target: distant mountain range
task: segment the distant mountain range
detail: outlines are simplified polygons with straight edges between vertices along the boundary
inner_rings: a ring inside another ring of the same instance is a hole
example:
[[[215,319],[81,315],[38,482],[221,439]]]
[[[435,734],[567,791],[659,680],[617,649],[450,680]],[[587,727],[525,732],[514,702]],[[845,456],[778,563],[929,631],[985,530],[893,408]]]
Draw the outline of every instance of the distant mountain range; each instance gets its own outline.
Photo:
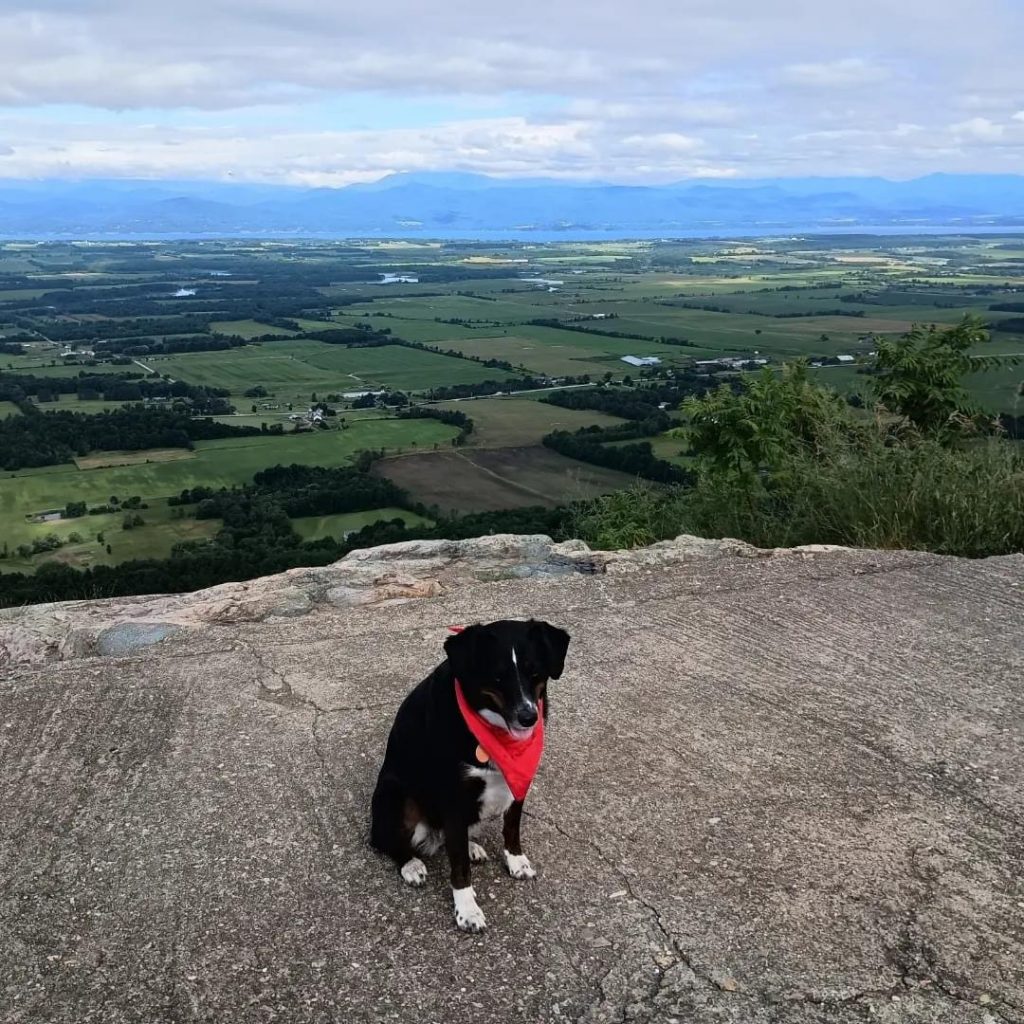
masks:
[[[690,181],[658,186],[626,186],[595,182],[567,182],[549,179],[499,179],[464,173],[395,174],[373,183],[335,189],[217,182],[144,180],[0,181],[0,237],[186,236],[191,235],[313,237],[415,236],[464,238],[478,236],[566,237],[694,234],[769,233],[788,230],[829,232],[861,228],[924,229],[1024,228],[1024,176],[936,174],[904,182],[868,177]]]

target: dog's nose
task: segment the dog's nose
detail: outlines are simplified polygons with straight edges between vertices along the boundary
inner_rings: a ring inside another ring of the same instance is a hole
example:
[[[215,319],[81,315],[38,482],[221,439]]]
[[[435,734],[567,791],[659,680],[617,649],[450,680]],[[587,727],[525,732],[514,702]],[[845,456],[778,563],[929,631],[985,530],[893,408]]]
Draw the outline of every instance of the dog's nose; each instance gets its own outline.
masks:
[[[517,721],[520,726],[524,728],[528,728],[536,724],[538,717],[537,707],[531,704],[520,706],[517,711]]]

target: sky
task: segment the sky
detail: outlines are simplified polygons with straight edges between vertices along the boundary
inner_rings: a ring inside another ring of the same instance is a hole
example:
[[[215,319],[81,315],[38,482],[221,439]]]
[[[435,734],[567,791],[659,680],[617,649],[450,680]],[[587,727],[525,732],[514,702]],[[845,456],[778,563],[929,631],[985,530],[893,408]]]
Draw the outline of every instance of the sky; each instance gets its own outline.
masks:
[[[903,179],[935,172],[1024,172],[1024,0],[519,0],[514,4],[451,0],[432,5],[401,0],[34,0],[3,0],[0,10],[0,178],[154,178],[234,180],[312,186],[340,186],[403,171],[470,171],[505,177],[546,177],[650,184],[688,179],[874,175]]]

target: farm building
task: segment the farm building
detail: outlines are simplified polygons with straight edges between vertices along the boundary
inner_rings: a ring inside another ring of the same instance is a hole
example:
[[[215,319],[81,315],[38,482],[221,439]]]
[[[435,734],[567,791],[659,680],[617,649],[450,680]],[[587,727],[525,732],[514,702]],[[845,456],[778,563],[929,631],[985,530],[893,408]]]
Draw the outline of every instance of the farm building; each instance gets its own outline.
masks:
[[[634,367],[642,367],[659,365],[661,361],[659,357],[640,357],[629,355],[621,357],[621,361],[623,361]]]

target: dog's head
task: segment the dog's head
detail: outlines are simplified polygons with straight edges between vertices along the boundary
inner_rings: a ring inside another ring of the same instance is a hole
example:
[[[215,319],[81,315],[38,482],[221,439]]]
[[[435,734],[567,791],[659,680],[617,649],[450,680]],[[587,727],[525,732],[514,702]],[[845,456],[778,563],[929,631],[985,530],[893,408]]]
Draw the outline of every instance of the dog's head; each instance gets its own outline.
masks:
[[[570,637],[568,633],[543,621],[526,621],[503,620],[484,625],[474,625],[449,638],[444,645],[453,674],[460,683],[467,702],[486,720],[509,731],[516,738],[527,738],[532,732],[538,719],[538,702],[545,696],[548,681],[561,676]]]

